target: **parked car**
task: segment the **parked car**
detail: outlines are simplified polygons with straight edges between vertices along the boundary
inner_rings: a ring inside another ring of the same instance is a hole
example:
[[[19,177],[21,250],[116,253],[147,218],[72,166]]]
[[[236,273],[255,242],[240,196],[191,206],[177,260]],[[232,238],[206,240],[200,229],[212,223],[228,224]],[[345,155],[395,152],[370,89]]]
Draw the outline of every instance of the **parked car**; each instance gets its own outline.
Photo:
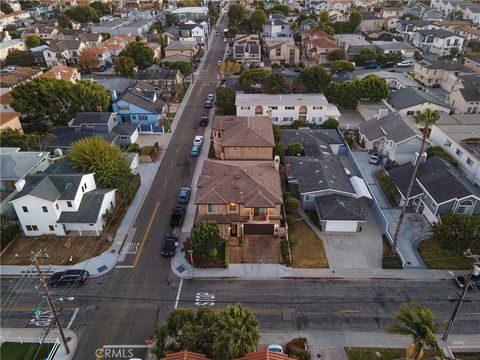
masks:
[[[395,64],[394,62],[386,62],[382,64],[381,63],[381,68],[392,68],[396,65]]]
[[[215,36],[219,36],[221,34],[217,31],[215,31]]]
[[[218,60],[217,63],[217,65],[220,65],[224,62],[222,60]]]
[[[413,61],[409,60],[405,60],[396,64],[397,67],[406,67],[413,66]]]
[[[192,146],[191,152],[191,156],[198,156],[200,155],[201,147],[199,146]]]
[[[202,116],[200,122],[200,126],[207,126],[208,124],[209,119],[208,116]]]
[[[373,62],[365,64],[364,69],[377,69],[379,66],[379,64],[375,62]]]
[[[111,62],[107,61],[106,62],[105,64],[106,68],[111,68],[113,66]]]
[[[186,204],[190,201],[189,200],[191,193],[191,189],[187,187],[182,187],[179,191],[178,198],[177,200],[179,204]]]
[[[193,142],[193,146],[197,146],[199,147],[203,145],[204,138],[202,137],[204,136],[198,135],[196,136],[195,137]]]
[[[83,285],[87,283],[90,276],[89,272],[85,270],[77,269],[73,269],[71,270],[67,270],[63,272],[57,272],[52,275],[49,279],[49,284],[53,286],[72,284]]]
[[[170,226],[181,226],[183,223],[185,212],[185,206],[183,205],[177,205],[172,211],[172,213],[170,221]]]
[[[106,71],[107,67],[106,69],[106,66],[103,65],[99,66],[98,71],[98,72],[102,72]]]
[[[373,153],[370,158],[369,161],[370,164],[375,164],[375,165],[379,164],[382,158],[380,154],[376,153]]]
[[[163,246],[161,251],[161,255],[167,257],[173,256],[175,254],[176,246],[178,242],[178,238],[175,234],[170,234],[165,237],[165,238]]]
[[[228,42],[228,38],[224,37],[223,40],[224,43]]]
[[[480,276],[472,276],[471,280],[469,284],[469,289],[475,290],[479,290],[480,288]],[[459,288],[463,289],[465,282],[465,277],[463,276],[456,276],[454,280]]]
[[[283,355],[283,347],[280,345],[274,344],[270,344],[272,345],[268,345],[268,351],[278,353],[282,353]]]

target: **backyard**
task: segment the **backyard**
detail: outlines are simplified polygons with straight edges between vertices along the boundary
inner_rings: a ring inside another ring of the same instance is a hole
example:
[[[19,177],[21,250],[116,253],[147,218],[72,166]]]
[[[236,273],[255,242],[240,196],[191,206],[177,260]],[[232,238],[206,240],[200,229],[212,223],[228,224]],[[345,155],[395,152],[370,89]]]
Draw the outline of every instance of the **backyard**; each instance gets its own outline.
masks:
[[[294,221],[293,225],[289,227],[289,234],[297,239],[292,251],[292,266],[299,268],[328,268],[328,262],[322,240],[315,234],[304,220]]]
[[[1,345],[0,350],[0,359],[17,360],[34,360],[47,358],[54,344],[53,343],[49,344],[23,343],[18,343],[6,342]]]
[[[442,248],[438,242],[434,240],[423,240],[418,246],[418,251],[425,265],[429,269],[437,269],[460,270],[467,270],[472,268],[473,260],[464,256],[462,251],[447,250]]]

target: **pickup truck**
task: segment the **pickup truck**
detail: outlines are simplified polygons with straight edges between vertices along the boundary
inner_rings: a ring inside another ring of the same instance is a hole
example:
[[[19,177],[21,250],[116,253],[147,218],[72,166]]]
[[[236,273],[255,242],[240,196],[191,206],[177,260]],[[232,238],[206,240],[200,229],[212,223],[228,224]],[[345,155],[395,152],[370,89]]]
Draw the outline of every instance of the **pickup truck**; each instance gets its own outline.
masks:
[[[170,221],[170,226],[181,226],[183,223],[183,221],[185,213],[185,207],[182,205],[178,205],[173,209]]]

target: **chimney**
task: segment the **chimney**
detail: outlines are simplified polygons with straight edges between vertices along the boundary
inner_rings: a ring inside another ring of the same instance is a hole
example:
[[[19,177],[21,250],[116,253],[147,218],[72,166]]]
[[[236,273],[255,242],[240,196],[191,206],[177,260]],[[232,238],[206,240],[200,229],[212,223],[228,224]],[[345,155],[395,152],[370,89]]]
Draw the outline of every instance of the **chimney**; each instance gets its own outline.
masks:
[[[274,167],[276,171],[279,171],[280,163],[280,158],[277,154],[274,158]]]
[[[56,72],[54,73],[55,79],[60,80],[61,80],[61,76],[60,72]]]
[[[113,89],[111,92],[111,95],[112,101],[116,101],[117,99],[117,95],[116,90]]]
[[[26,182],[25,179],[21,179],[19,180],[15,183],[15,186],[17,192],[18,192],[22,191],[24,187]]]

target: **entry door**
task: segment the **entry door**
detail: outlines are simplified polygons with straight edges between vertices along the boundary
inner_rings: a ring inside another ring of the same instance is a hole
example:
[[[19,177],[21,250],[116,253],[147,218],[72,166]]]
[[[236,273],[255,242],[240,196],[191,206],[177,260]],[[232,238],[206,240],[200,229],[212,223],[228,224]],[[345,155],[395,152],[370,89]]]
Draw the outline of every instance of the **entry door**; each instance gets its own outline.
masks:
[[[230,231],[230,237],[237,237],[237,224],[231,224]]]

